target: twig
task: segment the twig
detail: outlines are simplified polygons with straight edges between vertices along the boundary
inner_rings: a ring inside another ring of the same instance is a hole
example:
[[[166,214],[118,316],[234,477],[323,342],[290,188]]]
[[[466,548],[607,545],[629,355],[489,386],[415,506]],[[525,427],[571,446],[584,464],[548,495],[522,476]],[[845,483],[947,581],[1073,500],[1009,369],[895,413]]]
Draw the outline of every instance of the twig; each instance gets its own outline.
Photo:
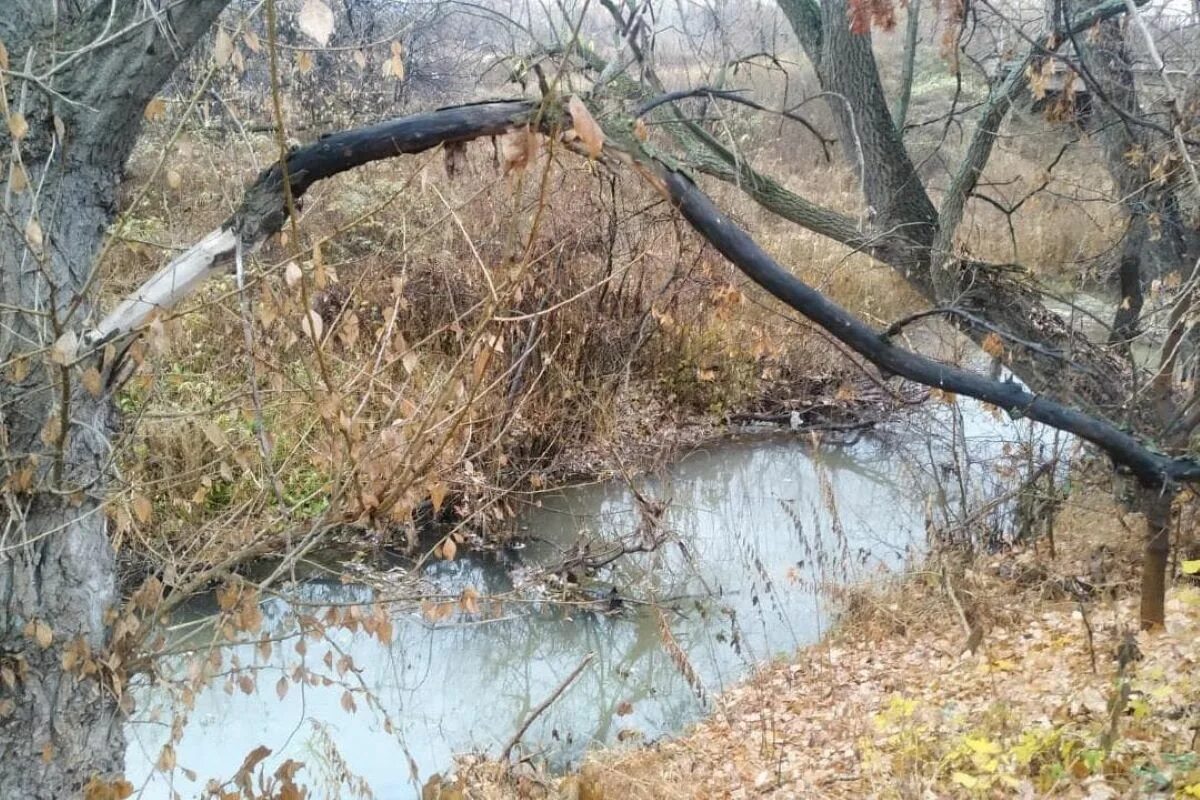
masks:
[[[1078,604],[1085,631],[1089,652],[1091,669],[1093,674],[1097,674],[1097,668],[1093,629],[1087,614],[1086,608],[1081,599]]]
[[[540,704],[534,708],[505,746],[500,757],[500,761],[507,762],[513,749],[536,718],[542,714],[575,680],[595,657],[595,652],[589,652],[560,685]]]

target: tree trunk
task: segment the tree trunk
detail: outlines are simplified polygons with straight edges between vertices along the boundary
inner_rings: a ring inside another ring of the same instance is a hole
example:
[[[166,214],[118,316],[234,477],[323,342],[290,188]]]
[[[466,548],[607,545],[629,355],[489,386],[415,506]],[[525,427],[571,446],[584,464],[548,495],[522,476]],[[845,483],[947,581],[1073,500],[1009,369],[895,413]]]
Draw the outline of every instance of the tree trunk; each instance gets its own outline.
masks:
[[[0,389],[0,410],[8,472],[5,490],[6,515],[0,547],[0,748],[0,798],[72,798],[91,777],[121,772],[124,740],[110,672],[92,669],[90,654],[102,654],[110,643],[106,615],[117,602],[113,553],[107,537],[103,506],[111,415],[109,399],[82,389],[78,370],[53,363],[47,354],[71,320],[83,320],[90,309],[84,302],[69,316],[109,220],[116,169],[72,169],[64,174],[60,163],[44,170],[32,168],[30,186],[42,185],[35,203],[30,190],[11,195],[10,214],[24,228],[35,209],[45,238],[41,247],[27,246],[27,235],[11,226],[0,227],[0,279],[6,304],[0,341],[0,362],[10,366]]]
[[[104,509],[115,419],[107,366],[94,356],[77,361],[72,331],[84,330],[94,308],[96,255],[116,211],[116,192],[146,106],[194,44],[208,30],[228,0],[188,0],[161,11],[156,4],[133,2],[48,3],[43,0],[4,0],[0,29],[12,69],[47,77],[33,82],[6,75],[7,114],[20,113],[28,128],[15,140],[6,124],[0,142],[7,169],[0,190],[5,208],[0,229],[0,432],[0,495],[4,503],[0,558],[0,798],[58,799],[79,797],[90,780],[112,781],[123,769],[124,745],[121,692],[125,682],[121,648],[112,646],[110,623],[119,601]]]
[[[1170,538],[1173,492],[1158,488],[1140,487],[1138,491],[1138,501],[1146,521],[1146,537],[1143,558],[1141,582],[1140,615],[1141,625],[1144,630],[1160,629],[1165,623],[1165,594],[1170,556]]]

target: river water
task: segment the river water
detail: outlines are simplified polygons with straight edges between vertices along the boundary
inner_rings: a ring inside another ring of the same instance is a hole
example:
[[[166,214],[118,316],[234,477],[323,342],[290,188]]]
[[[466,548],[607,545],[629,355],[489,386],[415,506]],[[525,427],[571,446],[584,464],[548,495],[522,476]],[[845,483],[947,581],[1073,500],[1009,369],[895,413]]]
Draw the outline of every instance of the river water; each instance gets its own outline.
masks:
[[[950,404],[934,402],[851,445],[815,445],[806,434],[742,433],[698,450],[639,486],[643,493],[670,502],[662,524],[674,537],[653,553],[626,556],[599,574],[598,596],[612,586],[625,599],[615,613],[545,602],[483,603],[478,614],[461,611],[435,623],[411,608],[394,614],[391,644],[363,632],[332,631],[328,641],[310,641],[302,657],[288,637],[295,624],[295,607],[279,597],[263,602],[264,630],[284,641],[264,656],[252,644],[223,648],[223,666],[236,662],[256,679],[248,694],[222,677],[198,694],[175,752],[178,768],[165,774],[154,769],[177,707],[165,684],[140,687],[138,716],[129,726],[128,775],[144,798],[193,797],[210,778],[228,779],[254,747],[272,748],[268,771],[286,757],[306,762],[301,777],[318,797],[352,796],[360,778],[380,798],[415,797],[429,775],[448,770],[456,753],[487,752],[496,755],[532,708],[545,699],[590,652],[596,655],[575,683],[529,727],[521,746],[560,767],[576,762],[591,744],[671,735],[703,715],[710,697],[745,677],[754,665],[816,641],[834,620],[835,608],[820,587],[853,583],[902,567],[924,549],[927,517],[954,516],[956,506],[1000,490],[1009,479],[999,461],[1018,468],[1032,450],[1043,460],[1060,442],[1051,431],[1008,420],[969,400]],[[640,519],[627,487],[613,481],[549,492],[519,520],[530,543],[502,560],[466,554],[427,567],[424,577],[450,596],[471,587],[482,596],[509,593],[525,569],[557,560],[579,540],[627,535]],[[320,605],[370,601],[371,589],[333,582],[307,582],[288,588],[291,600],[320,615]],[[281,700],[273,687],[300,664],[332,679],[331,686],[294,685]],[[161,667],[165,678],[184,678],[203,655],[170,657]],[[380,710],[371,710],[355,674],[326,667],[326,652],[333,663],[347,653]],[[347,686],[356,687],[354,711],[343,705]],[[664,622],[675,644],[665,646]],[[197,620],[212,609],[192,609]]]

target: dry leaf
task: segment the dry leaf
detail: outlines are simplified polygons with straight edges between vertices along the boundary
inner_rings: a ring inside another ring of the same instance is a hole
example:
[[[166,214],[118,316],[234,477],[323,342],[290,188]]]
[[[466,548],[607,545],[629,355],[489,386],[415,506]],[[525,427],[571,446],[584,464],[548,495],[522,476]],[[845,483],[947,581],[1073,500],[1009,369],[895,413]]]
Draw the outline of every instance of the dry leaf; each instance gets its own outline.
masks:
[[[87,392],[94,397],[100,397],[103,389],[101,376],[97,368],[93,366],[83,372],[81,382]]]
[[[301,74],[307,74],[313,69],[314,63],[311,54],[306,51],[301,51],[297,57],[296,67]]]
[[[286,676],[281,676],[277,683],[275,688],[276,694],[279,700],[283,700],[287,695],[289,688],[289,683]]]
[[[51,348],[50,353],[50,358],[53,363],[63,366],[70,364],[75,359],[78,348],[78,338],[74,331],[69,330],[60,337]]]
[[[35,641],[42,650],[47,649],[53,643],[53,632],[47,623],[39,619],[29,621],[24,629],[25,635]]]
[[[261,48],[261,44],[257,34],[253,29],[244,32],[242,38],[248,48],[254,53],[260,52]]]
[[[232,56],[234,48],[234,42],[227,32],[222,28],[218,27],[215,38],[213,50],[213,57],[215,62],[218,67],[223,67],[229,62]]]
[[[447,488],[445,484],[441,482],[433,483],[429,488],[430,498],[435,515],[439,513],[447,493]]]
[[[19,140],[23,138],[27,135],[29,127],[24,115],[19,112],[12,112],[8,118],[8,126],[11,134],[14,139]]]
[[[42,228],[38,220],[34,217],[30,217],[25,226],[25,235],[26,241],[30,248],[36,252],[40,253],[44,243],[44,236]]]
[[[637,140],[644,142],[648,139],[648,130],[646,124],[643,119],[639,117],[634,123],[633,130],[634,135]]]
[[[302,270],[294,260],[289,262],[285,268],[284,277],[286,285],[290,288],[295,286],[302,278]]]
[[[28,186],[28,180],[22,164],[16,161],[10,162],[8,185],[12,192],[16,194],[22,193]]]
[[[538,137],[530,128],[526,127],[506,133],[501,139],[501,152],[504,162],[504,174],[514,171],[521,172],[532,162],[536,159],[538,150]]]
[[[989,355],[995,358],[1002,358],[1004,354],[1005,350],[1003,342],[1000,336],[994,332],[990,332],[984,339],[981,345],[982,349]]]
[[[298,24],[302,32],[322,46],[327,45],[335,28],[335,20],[332,10],[321,0],[305,0],[297,18]]]
[[[473,614],[477,614],[480,612],[479,599],[479,593],[472,587],[465,588],[460,596],[460,606],[466,613]]]
[[[174,190],[180,189],[182,182],[182,176],[175,170],[171,169],[166,172],[166,181],[169,187]]]
[[[145,524],[149,523],[152,519],[153,509],[151,501],[145,496],[140,494],[135,494],[132,499],[132,509],[135,517],[140,523]]]
[[[154,122],[159,120],[165,117],[167,105],[164,99],[160,97],[154,97],[149,101],[144,110],[144,117],[147,121]]]
[[[301,322],[301,330],[315,342],[319,342],[323,332],[323,321],[320,315],[313,309],[309,309]]]
[[[157,761],[157,769],[164,772],[168,772],[174,769],[176,763],[176,754],[172,745],[168,743],[163,746]]]
[[[595,120],[586,106],[577,96],[573,95],[568,102],[568,110],[571,116],[575,132],[590,157],[595,158],[599,156],[602,150],[605,139],[603,131]]]
[[[457,550],[457,546],[453,539],[449,537],[447,537],[442,544],[441,550],[443,558],[450,561],[454,560]]]

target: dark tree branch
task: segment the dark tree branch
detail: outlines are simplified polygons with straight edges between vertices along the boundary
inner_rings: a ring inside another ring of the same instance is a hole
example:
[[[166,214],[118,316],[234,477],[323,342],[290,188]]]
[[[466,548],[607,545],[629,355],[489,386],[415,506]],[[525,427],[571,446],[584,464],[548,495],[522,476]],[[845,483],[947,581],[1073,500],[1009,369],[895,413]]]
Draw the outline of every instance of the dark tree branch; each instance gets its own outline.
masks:
[[[788,110],[772,109],[743,96],[745,89],[719,90],[708,87],[700,87],[695,89],[668,92],[643,103],[634,113],[634,117],[643,117],[650,111],[662,105],[691,97],[708,97],[726,100],[768,113],[779,115],[802,125],[817,139],[821,146],[826,162],[831,161],[827,145],[836,141],[823,136],[805,117]]]
[[[915,71],[916,53],[918,45],[920,28],[919,21],[920,0],[909,0],[907,12],[907,21],[904,57],[898,97],[893,115],[894,124],[898,134],[903,137],[908,114]]]
[[[765,290],[799,312],[885,372],[922,384],[978,399],[1000,407],[1014,417],[1025,417],[1073,434],[1098,446],[1116,463],[1128,469],[1148,486],[1179,481],[1200,481],[1200,463],[1190,458],[1172,458],[1147,448],[1141,442],[1106,421],[1030,391],[1015,381],[999,381],[939,362],[898,347],[849,312],[791,274],[771,258],[753,239],[724,216],[695,184],[679,173],[655,164],[656,175],[687,221],[734,265]]]
[[[1048,397],[1032,393],[1015,381],[998,381],[920,355],[900,347],[780,266],[745,232],[723,215],[691,180],[651,156],[626,154],[618,148],[613,153],[632,162],[671,198],[690,225],[747,276],[885,373],[992,403],[1015,417],[1027,417],[1078,436],[1098,446],[1147,485],[1179,481],[1200,481],[1200,463],[1155,452],[1105,420]],[[446,142],[456,142],[494,135],[528,124],[540,106],[535,101],[503,101],[447,108],[335,134],[291,154],[286,162],[293,196],[298,197],[318,181],[375,160],[426,150]],[[227,241],[254,246],[281,227],[285,219],[282,168],[279,163],[261,173],[237,212],[218,232]],[[545,132],[554,132],[556,112],[553,108],[541,116]],[[144,289],[122,305],[147,305]],[[109,335],[133,329],[109,325]],[[151,285],[165,273],[171,278],[170,267],[146,285]],[[215,273],[211,265],[201,277]]]

